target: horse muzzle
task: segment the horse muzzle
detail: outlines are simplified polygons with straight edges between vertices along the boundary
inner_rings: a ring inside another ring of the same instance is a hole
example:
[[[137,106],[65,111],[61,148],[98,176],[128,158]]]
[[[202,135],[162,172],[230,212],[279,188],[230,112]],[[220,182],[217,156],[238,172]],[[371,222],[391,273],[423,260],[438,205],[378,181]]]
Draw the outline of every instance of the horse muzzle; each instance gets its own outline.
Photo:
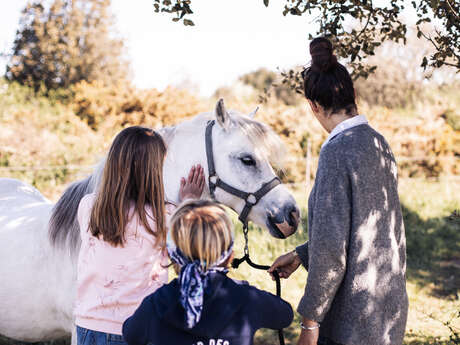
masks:
[[[283,239],[288,237],[295,233],[298,227],[300,219],[300,212],[297,206],[293,203],[288,203],[281,208],[275,213],[271,213],[268,215],[267,226],[272,236]]]

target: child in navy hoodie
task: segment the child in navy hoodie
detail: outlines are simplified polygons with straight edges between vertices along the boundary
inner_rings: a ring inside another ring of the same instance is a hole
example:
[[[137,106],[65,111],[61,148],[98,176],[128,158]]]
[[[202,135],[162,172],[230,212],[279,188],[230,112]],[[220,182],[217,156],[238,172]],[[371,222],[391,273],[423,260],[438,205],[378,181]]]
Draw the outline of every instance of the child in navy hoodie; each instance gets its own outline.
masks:
[[[280,298],[251,286],[245,282],[236,281],[227,277],[227,267],[233,257],[233,226],[224,209],[214,202],[203,200],[193,200],[185,203],[176,211],[171,220],[170,238],[168,240],[168,252],[172,261],[180,272],[179,277],[146,297],[133,315],[123,323],[123,337],[129,345],[252,345],[254,333],[260,328],[280,329],[288,326],[292,322],[293,314],[291,306]]]

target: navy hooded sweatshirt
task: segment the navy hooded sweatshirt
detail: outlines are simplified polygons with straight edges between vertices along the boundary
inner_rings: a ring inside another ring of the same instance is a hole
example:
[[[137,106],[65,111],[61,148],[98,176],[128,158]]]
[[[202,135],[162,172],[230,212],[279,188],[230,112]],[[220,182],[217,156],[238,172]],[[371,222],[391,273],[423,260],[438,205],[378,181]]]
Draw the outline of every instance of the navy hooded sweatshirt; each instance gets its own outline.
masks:
[[[142,303],[132,316],[123,323],[123,337],[129,345],[231,345],[252,345],[254,333],[261,328],[281,329],[286,327],[292,322],[293,314],[291,306],[280,298],[270,293],[258,289],[245,282],[236,281],[229,278],[222,272],[209,273],[209,279],[204,298],[204,303],[200,321],[191,330],[186,327],[185,312],[180,303],[180,287],[177,279],[162,287],[144,299]]]

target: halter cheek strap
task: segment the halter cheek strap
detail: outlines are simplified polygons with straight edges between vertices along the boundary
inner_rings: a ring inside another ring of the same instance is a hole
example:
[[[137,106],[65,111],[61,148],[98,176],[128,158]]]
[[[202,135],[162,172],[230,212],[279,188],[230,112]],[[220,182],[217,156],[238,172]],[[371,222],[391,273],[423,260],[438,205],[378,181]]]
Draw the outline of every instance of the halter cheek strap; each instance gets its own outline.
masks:
[[[216,172],[214,161],[212,135],[212,131],[215,121],[213,120],[208,122],[205,135],[208,170],[208,178],[209,190],[212,198],[215,199],[215,189],[218,187],[231,194],[245,201],[244,207],[239,216],[239,220],[247,227],[247,219],[253,206],[257,204],[259,200],[274,188],[281,183],[278,177],[273,178],[272,180],[262,185],[260,189],[253,193],[249,193],[238,189],[231,186],[220,179]],[[279,230],[279,234],[283,239],[285,236]]]

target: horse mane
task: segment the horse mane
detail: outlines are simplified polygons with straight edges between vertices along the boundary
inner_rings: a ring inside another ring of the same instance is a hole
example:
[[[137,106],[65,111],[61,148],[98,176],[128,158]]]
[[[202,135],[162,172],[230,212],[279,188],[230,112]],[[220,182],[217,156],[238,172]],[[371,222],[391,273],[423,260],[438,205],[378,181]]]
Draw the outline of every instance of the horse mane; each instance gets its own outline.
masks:
[[[286,155],[285,145],[277,134],[266,124],[243,115],[237,111],[229,110],[231,117],[231,124],[241,130],[245,134],[255,147],[255,152],[262,157],[267,159],[271,164],[277,167],[282,168]]]
[[[98,164],[93,174],[82,180],[72,183],[65,191],[53,208],[49,222],[49,228],[48,233],[51,244],[55,247],[60,248],[68,248],[72,252],[77,252],[80,245],[80,231],[77,217],[78,207],[81,200],[87,194],[94,192],[100,180],[105,162],[105,160]]]

